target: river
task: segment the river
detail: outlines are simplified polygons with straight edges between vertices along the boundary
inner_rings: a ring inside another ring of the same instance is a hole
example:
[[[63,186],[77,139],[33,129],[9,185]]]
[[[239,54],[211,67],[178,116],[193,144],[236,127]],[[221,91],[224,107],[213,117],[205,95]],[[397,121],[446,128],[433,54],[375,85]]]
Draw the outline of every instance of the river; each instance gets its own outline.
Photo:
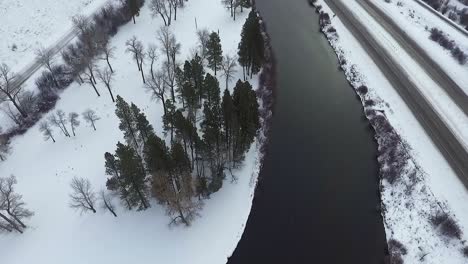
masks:
[[[318,16],[305,0],[257,0],[257,7],[266,23],[278,64],[278,84],[270,147],[245,231],[229,263],[234,264],[254,264],[339,263],[374,264],[383,263],[386,244],[383,224],[379,211],[378,184],[377,147],[360,103],[338,66],[336,56],[324,37],[319,33]]]

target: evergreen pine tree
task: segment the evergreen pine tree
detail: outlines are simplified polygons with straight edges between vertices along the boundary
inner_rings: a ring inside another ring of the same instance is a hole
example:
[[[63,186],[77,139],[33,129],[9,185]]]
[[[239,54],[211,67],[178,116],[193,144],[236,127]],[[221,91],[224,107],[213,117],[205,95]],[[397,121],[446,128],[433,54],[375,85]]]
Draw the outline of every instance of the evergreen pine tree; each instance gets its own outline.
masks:
[[[222,48],[220,39],[219,35],[216,32],[212,32],[208,41],[207,46],[207,54],[208,66],[214,71],[215,75],[217,74],[217,70],[220,69],[222,61]]]
[[[237,161],[246,152],[254,140],[255,137],[260,126],[258,104],[255,92],[249,82],[243,82],[239,80],[234,88],[233,99],[233,103],[236,110],[236,119],[238,123],[238,131],[233,135],[236,137],[234,141],[234,157]]]
[[[136,207],[140,210],[145,210],[150,206],[147,198],[146,191],[146,175],[144,166],[141,158],[132,147],[127,146],[119,142],[117,145],[117,148],[115,156],[119,163],[120,171],[121,185],[123,189],[127,190],[128,194],[128,199],[132,207]]]
[[[215,77],[208,73],[207,73],[204,80],[204,89],[206,92],[206,97],[210,105],[214,104],[219,103],[220,90],[218,81]],[[218,102],[215,101],[218,100]]]
[[[225,135],[225,140],[227,152],[227,157],[229,161],[233,161],[233,144],[232,139],[235,132],[238,127],[236,119],[236,113],[234,105],[232,99],[232,97],[228,89],[225,89],[223,94],[222,103],[221,108],[222,106],[223,119],[224,123],[223,124],[223,128]]]
[[[134,24],[136,23],[135,19],[136,18],[134,17],[139,15],[140,7],[140,0],[126,0],[126,4],[131,16],[133,16],[132,17]]]
[[[138,128],[137,130],[137,121],[130,107],[126,101],[121,97],[117,95],[116,104],[116,109],[115,113],[120,120],[119,128],[124,132],[124,137],[128,145],[132,145],[135,149],[139,148],[137,137]]]
[[[241,40],[238,46],[238,59],[239,63],[243,66],[244,76],[244,81],[247,74],[251,76],[259,72],[263,64],[264,60],[264,42],[260,27],[260,22],[256,12],[252,10],[249,15],[244,24],[241,34]]]
[[[128,192],[125,185],[122,183],[122,179],[120,177],[120,160],[116,160],[114,155],[106,151],[105,155],[105,162],[106,174],[111,177],[107,179],[106,184],[107,189],[116,193],[120,196],[120,198],[128,210],[132,210],[132,205],[129,201],[128,196]]]
[[[174,121],[176,110],[176,108],[170,99],[166,100],[166,105],[167,111],[166,115],[163,116],[163,126],[165,134],[170,133],[171,141],[172,143],[174,140]]]
[[[140,142],[145,143],[147,139],[150,134],[154,133],[153,127],[152,126],[147,119],[145,114],[134,104],[132,102],[131,107],[132,113],[135,119],[136,123],[136,128],[139,132],[138,135]]]
[[[201,107],[201,100],[205,97],[205,93],[203,89],[203,83],[205,72],[202,58],[197,54],[191,61],[191,71],[192,83],[198,96],[199,96],[199,107]]]

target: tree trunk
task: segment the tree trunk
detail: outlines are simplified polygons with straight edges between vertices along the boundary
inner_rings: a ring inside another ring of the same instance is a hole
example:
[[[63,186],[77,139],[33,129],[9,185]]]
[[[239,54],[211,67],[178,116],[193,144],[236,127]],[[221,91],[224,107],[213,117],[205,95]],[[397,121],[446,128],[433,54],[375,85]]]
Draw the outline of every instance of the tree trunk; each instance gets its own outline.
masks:
[[[91,122],[94,129],[94,131],[96,131],[96,127],[95,126],[94,121]]]
[[[164,116],[168,115],[167,114],[166,103],[164,98],[164,94],[161,98],[162,104],[163,104]]]
[[[134,24],[136,24],[135,17],[135,15],[132,16]]]
[[[112,92],[111,89],[110,85],[107,83],[106,82],[106,87],[107,87],[113,102],[115,103],[115,100]]]
[[[19,228],[17,224],[4,215],[5,214],[0,213],[0,217],[2,218],[11,225],[14,229],[20,233],[23,233],[23,231]]]
[[[53,141],[54,144],[56,142],[53,136],[52,135],[51,133],[50,137]]]
[[[17,103],[13,97],[11,95],[7,94],[8,97],[15,107],[20,113],[25,119],[28,116],[21,108]]]
[[[92,78],[91,76],[89,80],[96,93],[99,98],[100,96],[100,95],[92,79]]]
[[[109,61],[109,59],[110,58],[106,57],[106,60],[110,70],[111,70],[111,73],[114,73],[113,69]]]
[[[165,16],[161,13],[160,14],[160,15],[162,18],[164,22],[164,25],[167,26],[168,26]]]
[[[142,66],[143,60],[141,60],[140,66],[142,79],[144,84],[146,83],[144,75],[144,72]]]
[[[145,199],[145,198],[141,192],[141,191],[138,187],[137,190],[138,196],[139,196],[144,208],[147,209],[149,207],[146,200]]]
[[[117,217],[117,215],[113,209],[106,203],[106,206],[109,211],[115,216],[113,217]]]

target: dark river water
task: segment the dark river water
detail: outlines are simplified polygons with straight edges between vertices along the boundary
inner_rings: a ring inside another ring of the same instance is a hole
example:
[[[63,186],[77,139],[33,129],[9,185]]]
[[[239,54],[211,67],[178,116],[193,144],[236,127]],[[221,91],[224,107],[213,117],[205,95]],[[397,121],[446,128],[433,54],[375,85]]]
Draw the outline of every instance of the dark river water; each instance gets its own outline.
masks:
[[[307,263],[374,264],[383,263],[385,251],[385,237],[382,219],[376,209],[379,205],[378,194],[378,169],[376,161],[377,146],[363,114],[362,106],[338,66],[336,56],[324,38],[318,31],[318,16],[305,0],[257,0],[257,7],[266,22],[278,64],[278,89],[269,152],[244,234],[228,264],[264,264],[280,263],[284,264]]]

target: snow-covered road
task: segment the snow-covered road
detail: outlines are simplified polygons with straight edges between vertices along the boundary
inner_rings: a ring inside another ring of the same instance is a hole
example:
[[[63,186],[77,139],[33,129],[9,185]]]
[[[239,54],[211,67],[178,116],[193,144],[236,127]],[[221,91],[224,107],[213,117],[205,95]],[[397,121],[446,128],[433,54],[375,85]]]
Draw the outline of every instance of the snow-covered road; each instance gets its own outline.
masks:
[[[428,96],[419,87],[420,83],[414,81],[414,76],[410,76],[411,73],[406,70],[392,53],[376,38],[371,30],[363,24],[362,17],[355,14],[356,9],[351,10],[343,1],[336,1],[326,0],[327,3],[342,21],[346,21],[346,25],[356,38],[360,40],[361,44],[377,64],[379,68],[396,89],[424,128],[428,134],[463,182],[468,186],[468,154],[464,144],[459,137],[447,123],[445,118],[441,115]]]

